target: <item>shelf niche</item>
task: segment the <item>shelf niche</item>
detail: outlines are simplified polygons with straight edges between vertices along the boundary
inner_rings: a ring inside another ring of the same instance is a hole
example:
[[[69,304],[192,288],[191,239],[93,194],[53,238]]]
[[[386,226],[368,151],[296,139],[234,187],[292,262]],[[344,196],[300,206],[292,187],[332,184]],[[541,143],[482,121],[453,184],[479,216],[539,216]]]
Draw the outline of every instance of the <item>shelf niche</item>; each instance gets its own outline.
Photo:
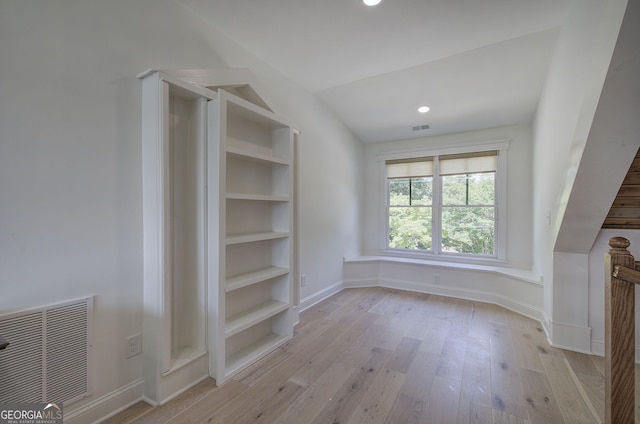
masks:
[[[202,70],[151,71],[138,75],[142,80],[143,215],[144,275],[143,362],[144,397],[151,404],[160,405],[209,375],[219,384],[288,340],[292,335],[299,289],[293,285],[297,271],[294,262],[294,169],[293,128],[287,120],[273,113],[259,94],[255,80],[246,70]]]
[[[193,383],[194,376],[206,377],[208,369],[206,336],[207,312],[206,294],[207,290],[207,197],[206,186],[207,114],[208,102],[216,97],[216,93],[203,87],[196,87],[159,71],[142,74],[143,118],[142,135],[143,185],[143,267],[144,271],[143,362],[144,396],[151,404],[162,404]]]
[[[210,211],[209,221],[210,261],[218,274],[209,276],[223,283],[209,289],[209,349],[210,373],[219,385],[241,370],[287,341],[293,334],[293,307],[294,291],[292,274],[293,250],[293,128],[286,120],[270,111],[228,92],[219,89],[217,99],[209,106],[209,121],[217,131],[209,131],[209,156],[210,163],[219,163],[218,173],[209,176],[209,200],[217,200],[218,208]]]

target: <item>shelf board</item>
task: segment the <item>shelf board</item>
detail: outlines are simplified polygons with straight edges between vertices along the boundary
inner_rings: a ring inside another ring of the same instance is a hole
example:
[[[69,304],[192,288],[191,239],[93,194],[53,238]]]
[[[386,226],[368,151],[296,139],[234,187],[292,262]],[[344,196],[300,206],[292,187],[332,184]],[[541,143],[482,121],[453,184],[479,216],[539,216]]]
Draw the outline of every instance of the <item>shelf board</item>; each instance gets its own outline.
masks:
[[[277,115],[271,111],[257,105],[249,101],[223,90],[219,90],[218,94],[220,99],[227,102],[227,106],[228,114],[233,114],[241,116],[256,123],[272,129],[284,128],[293,126],[285,118]]]
[[[235,200],[249,200],[264,201],[281,202],[285,202],[289,201],[289,196],[267,195],[256,194],[234,193],[226,193],[226,199]]]
[[[285,311],[289,308],[289,304],[281,301],[273,300],[273,299],[228,318],[225,325],[225,336],[229,337],[235,334],[276,315],[281,312]]]
[[[227,278],[225,288],[226,292],[230,292],[248,286],[277,277],[285,275],[289,273],[289,269],[281,267],[271,267],[263,269],[257,271],[243,274],[229,278]]]
[[[227,236],[226,241],[226,245],[230,245],[237,244],[253,242],[270,240],[286,238],[290,236],[288,232],[264,232],[262,233],[255,233],[236,235],[231,235]]]
[[[225,377],[228,378],[244,367],[261,358],[287,341],[290,337],[272,333],[271,333],[248,346],[230,355],[226,358]]]
[[[227,146],[226,150],[229,155],[238,157],[242,159],[262,163],[283,165],[287,166],[291,165],[291,161],[288,159],[272,156],[272,155],[255,152],[245,149],[239,147],[231,146]]]

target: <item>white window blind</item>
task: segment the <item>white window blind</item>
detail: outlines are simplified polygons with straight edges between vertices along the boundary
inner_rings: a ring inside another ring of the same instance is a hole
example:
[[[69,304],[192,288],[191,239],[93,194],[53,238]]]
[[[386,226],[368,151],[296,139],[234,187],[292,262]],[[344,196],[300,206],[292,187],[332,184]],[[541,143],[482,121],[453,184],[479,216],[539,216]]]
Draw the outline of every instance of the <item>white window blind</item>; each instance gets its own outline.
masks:
[[[387,173],[387,178],[408,178],[432,176],[434,172],[433,159],[431,156],[426,158],[417,158],[402,160],[394,160],[386,161]]]
[[[446,175],[467,174],[487,172],[495,172],[497,169],[497,151],[486,152],[467,154],[440,156],[440,175]]]

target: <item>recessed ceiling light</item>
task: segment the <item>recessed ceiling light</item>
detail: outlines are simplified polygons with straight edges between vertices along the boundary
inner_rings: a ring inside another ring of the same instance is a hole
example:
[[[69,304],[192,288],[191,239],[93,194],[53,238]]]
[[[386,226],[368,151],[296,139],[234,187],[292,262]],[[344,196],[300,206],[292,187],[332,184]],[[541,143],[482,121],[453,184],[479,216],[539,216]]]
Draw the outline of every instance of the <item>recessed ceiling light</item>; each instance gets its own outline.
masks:
[[[379,4],[383,0],[363,0],[363,3],[368,6],[374,6]]]
[[[430,109],[430,107],[426,106],[421,106],[418,108],[418,112],[421,113],[427,113]]]

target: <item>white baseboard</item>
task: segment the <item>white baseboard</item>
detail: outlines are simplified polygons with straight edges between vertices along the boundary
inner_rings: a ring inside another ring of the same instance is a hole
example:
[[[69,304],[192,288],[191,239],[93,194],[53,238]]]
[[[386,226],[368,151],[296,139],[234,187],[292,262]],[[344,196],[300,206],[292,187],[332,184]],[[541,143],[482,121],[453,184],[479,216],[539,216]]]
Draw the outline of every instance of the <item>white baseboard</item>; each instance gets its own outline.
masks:
[[[303,299],[301,299],[298,311],[301,312],[307,309],[331,296],[336,293],[340,292],[344,287],[343,281],[341,281],[326,288]]]
[[[65,424],[75,424],[98,423],[122,411],[143,399],[144,380],[138,379],[112,392],[75,409],[64,407],[64,420]]]
[[[587,354],[593,354],[591,338],[591,327],[585,326],[580,326],[557,322],[548,319],[543,323],[547,334],[548,340],[551,346],[562,349],[565,349]]]
[[[344,288],[356,288],[377,287],[382,287],[378,280],[372,279],[351,279],[343,283]]]
[[[154,404],[145,399],[149,403],[153,405],[162,405],[209,377],[209,372],[208,353],[205,351],[191,359],[183,365],[171,370],[160,377],[160,385],[157,392],[158,395]]]
[[[603,357],[605,356],[605,342],[603,341],[593,341],[592,339],[591,344],[591,348],[592,354]],[[637,345],[635,349],[636,353],[636,362],[638,362],[640,358],[639,354],[640,354],[639,348]]]
[[[551,333],[550,335],[551,330],[549,326],[550,319],[544,310],[542,313],[543,317],[541,321],[542,327],[546,336],[547,341],[551,344]]]
[[[344,282],[344,288],[373,287],[382,287],[451,297],[495,304],[538,321],[542,320],[542,313],[536,308],[494,293],[489,293],[439,285],[396,280],[391,280],[356,279]]]

